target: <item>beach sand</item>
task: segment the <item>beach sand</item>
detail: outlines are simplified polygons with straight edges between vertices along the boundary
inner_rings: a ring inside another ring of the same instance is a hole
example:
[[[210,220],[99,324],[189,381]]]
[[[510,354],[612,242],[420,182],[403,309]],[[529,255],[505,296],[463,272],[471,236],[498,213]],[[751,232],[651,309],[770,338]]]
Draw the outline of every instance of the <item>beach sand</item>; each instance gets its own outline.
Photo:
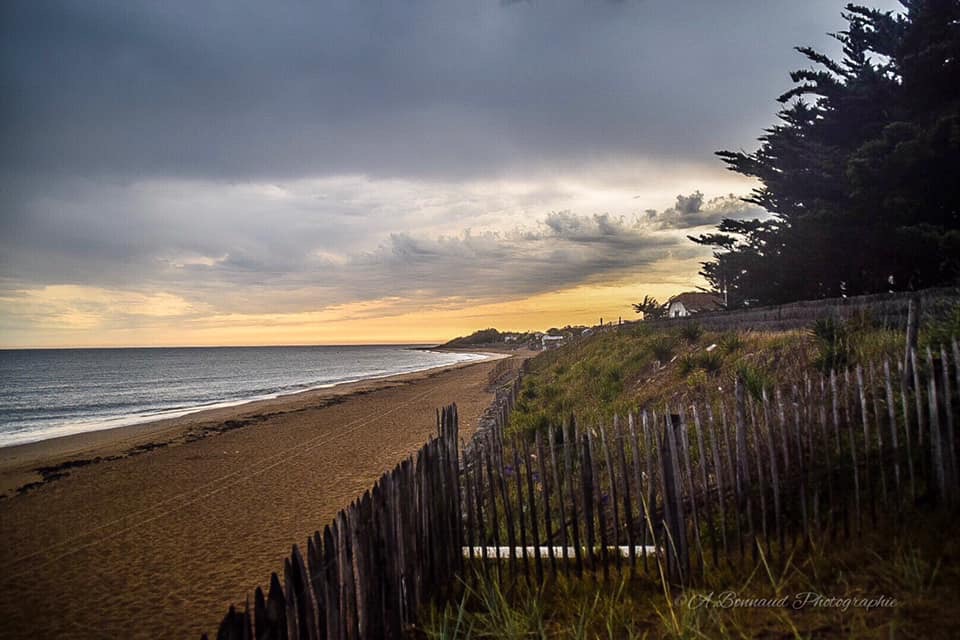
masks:
[[[280,571],[292,544],[300,544],[393,466],[415,450],[435,432],[435,408],[457,402],[463,437],[469,437],[492,398],[487,376],[497,363],[489,360],[198,413],[179,418],[0,449],[0,490],[7,496],[0,501],[0,637],[115,638],[199,637],[202,632],[214,633],[229,604],[242,602],[258,584],[266,589],[271,571]],[[47,466],[47,481],[34,469]],[[30,483],[39,483],[18,493],[16,489]]]

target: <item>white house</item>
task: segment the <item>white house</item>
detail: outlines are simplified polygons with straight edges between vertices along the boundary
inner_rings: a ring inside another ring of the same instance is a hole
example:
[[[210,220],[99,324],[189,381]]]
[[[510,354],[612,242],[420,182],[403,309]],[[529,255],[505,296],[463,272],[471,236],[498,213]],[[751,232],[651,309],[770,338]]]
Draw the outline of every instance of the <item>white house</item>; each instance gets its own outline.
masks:
[[[541,340],[542,340],[542,348],[545,350],[555,348],[561,345],[565,338],[564,336],[544,335]]]
[[[685,317],[706,311],[720,311],[723,307],[722,298],[713,294],[702,292],[685,292],[673,297],[668,301],[667,316],[671,318],[678,317]]]

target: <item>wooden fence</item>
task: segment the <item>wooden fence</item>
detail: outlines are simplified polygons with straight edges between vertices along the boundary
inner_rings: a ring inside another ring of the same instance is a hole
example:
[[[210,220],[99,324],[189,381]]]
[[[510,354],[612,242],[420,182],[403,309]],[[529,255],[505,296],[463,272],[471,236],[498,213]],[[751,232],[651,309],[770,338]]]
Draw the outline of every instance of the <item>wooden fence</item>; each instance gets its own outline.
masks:
[[[808,376],[782,389],[748,389],[739,381],[728,398],[711,404],[686,404],[645,410],[605,424],[583,425],[573,420],[527,439],[504,435],[503,422],[485,432],[464,466],[462,481],[465,558],[488,573],[540,581],[549,573],[608,575],[612,571],[658,571],[662,565],[673,584],[687,584],[712,565],[735,562],[763,551],[771,563],[785,557],[797,546],[828,538],[850,538],[884,518],[899,518],[905,506],[934,502],[953,510],[960,500],[956,430],[960,355],[956,341],[948,348],[911,354],[905,376],[901,365],[884,362],[824,376]]]
[[[941,319],[953,312],[960,302],[960,290],[956,287],[929,288],[920,292],[902,292],[794,302],[782,305],[724,311],[698,313],[695,317],[669,318],[642,321],[645,325],[657,328],[668,328],[677,324],[694,320],[705,329],[713,331],[738,330],[779,331],[806,328],[818,319],[829,316],[848,319],[859,314],[865,314],[883,327],[899,328],[905,325],[911,298],[920,300],[924,323]],[[618,328],[628,327],[637,323],[627,323]],[[611,329],[616,329],[618,325],[611,325]]]
[[[373,488],[337,515],[334,521],[307,541],[305,558],[296,544],[285,561],[282,576],[272,574],[267,594],[257,587],[252,610],[248,601],[242,612],[231,606],[217,632],[217,640],[364,640],[368,638],[401,638],[424,604],[445,601],[458,592],[458,576],[463,574],[462,552],[464,529],[461,518],[459,421],[456,404],[437,412],[437,434],[415,454],[381,477]],[[497,367],[501,385],[496,389],[495,399],[479,421],[476,437],[466,444],[467,451],[493,431],[500,432],[511,411],[519,386],[517,362],[512,358]]]
[[[829,538],[851,538],[883,518],[901,518],[902,508],[923,501],[955,510],[960,500],[956,421],[960,383],[960,350],[955,340],[949,347],[919,354],[912,350],[905,364],[884,362],[824,376],[811,375],[779,389],[749,389],[739,381],[728,397],[713,403],[650,408],[606,424],[584,425],[571,420],[525,439],[504,429],[520,387],[519,376],[499,388],[495,402],[461,455],[455,405],[438,412],[438,434],[414,456],[403,462],[308,541],[305,557],[295,545],[280,577],[274,573],[266,594],[258,587],[252,607],[230,608],[219,629],[217,638],[351,639],[400,637],[426,603],[441,603],[456,595],[459,583],[481,572],[504,580],[525,579],[538,582],[558,573],[608,577],[612,571],[660,571],[674,584],[688,585],[711,566],[753,558],[761,551],[774,563],[797,546]]]
[[[518,358],[512,357],[505,357],[500,359],[488,373],[487,381],[489,386],[497,386],[502,383],[508,382],[516,375],[517,369],[521,366],[521,362]]]
[[[335,639],[400,638],[423,603],[443,599],[455,583],[461,568],[458,480],[458,418],[455,404],[437,413],[438,433],[422,449],[381,478],[373,488],[338,514],[333,522],[308,540],[305,557],[296,545],[284,563],[282,578],[274,572],[267,594],[257,587],[252,610],[248,603],[242,612],[232,606],[220,625],[217,639]]]

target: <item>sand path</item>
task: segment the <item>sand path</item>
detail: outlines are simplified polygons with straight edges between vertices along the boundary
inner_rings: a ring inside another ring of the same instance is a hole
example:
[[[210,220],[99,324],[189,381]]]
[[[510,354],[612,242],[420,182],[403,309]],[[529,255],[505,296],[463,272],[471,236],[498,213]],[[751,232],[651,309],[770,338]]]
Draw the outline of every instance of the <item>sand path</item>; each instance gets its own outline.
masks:
[[[241,602],[258,584],[266,586],[271,571],[279,570],[292,543],[304,544],[307,537],[332,519],[336,512],[373,484],[380,474],[417,449],[435,429],[435,408],[455,401],[459,406],[462,433],[467,437],[492,398],[486,380],[494,362],[481,363],[225,409],[110,434],[4,450],[0,458],[0,478],[29,480],[28,467],[38,461],[61,462],[73,456],[110,456],[128,452],[125,457],[69,469],[69,475],[0,501],[0,638],[61,638],[198,638],[203,631],[213,632],[230,602]],[[154,449],[149,445],[166,442],[170,445]]]

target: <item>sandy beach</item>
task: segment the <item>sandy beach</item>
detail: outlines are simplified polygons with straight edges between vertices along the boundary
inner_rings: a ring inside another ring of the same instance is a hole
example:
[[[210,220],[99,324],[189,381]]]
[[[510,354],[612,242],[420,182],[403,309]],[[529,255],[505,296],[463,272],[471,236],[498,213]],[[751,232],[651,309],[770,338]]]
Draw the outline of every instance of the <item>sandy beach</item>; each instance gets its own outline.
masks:
[[[266,586],[271,571],[277,571],[293,543],[304,544],[307,536],[328,523],[337,511],[372,485],[379,475],[419,447],[435,429],[435,408],[457,402],[464,436],[468,438],[492,397],[487,378],[496,361],[488,360],[378,380],[362,382],[188,415],[179,418],[0,449],[0,572],[4,597],[0,603],[0,637],[116,638],[198,637],[204,631],[213,633],[228,604],[241,602],[258,585]]]

